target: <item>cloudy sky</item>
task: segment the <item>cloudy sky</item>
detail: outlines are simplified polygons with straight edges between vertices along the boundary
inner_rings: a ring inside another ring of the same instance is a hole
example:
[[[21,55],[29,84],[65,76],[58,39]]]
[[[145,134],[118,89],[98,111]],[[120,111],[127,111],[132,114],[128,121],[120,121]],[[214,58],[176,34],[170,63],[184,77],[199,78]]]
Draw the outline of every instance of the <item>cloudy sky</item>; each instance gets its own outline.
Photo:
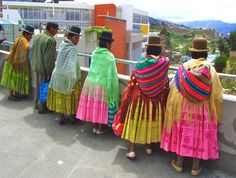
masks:
[[[221,20],[227,22],[236,23],[236,0],[128,0],[86,0],[85,2],[89,4],[104,3],[115,3],[116,5],[125,4],[132,4],[136,8],[144,10],[149,12],[151,16],[176,22],[188,21],[199,20]],[[81,2],[81,0],[77,0],[75,1]]]

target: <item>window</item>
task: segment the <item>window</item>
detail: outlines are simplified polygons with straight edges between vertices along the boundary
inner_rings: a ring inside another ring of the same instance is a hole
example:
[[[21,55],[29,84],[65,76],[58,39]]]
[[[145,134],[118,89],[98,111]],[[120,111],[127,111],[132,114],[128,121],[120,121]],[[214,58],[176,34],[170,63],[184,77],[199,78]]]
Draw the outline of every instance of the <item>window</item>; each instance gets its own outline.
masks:
[[[137,14],[134,13],[133,16],[133,22],[136,23],[141,23],[141,15]]]
[[[28,10],[27,9],[23,9],[23,17],[26,19],[28,19]]]
[[[80,21],[81,19],[81,13],[79,12],[75,12],[75,17],[74,17],[76,21]]]
[[[75,19],[75,12],[66,12],[66,20],[74,21]]]
[[[142,23],[147,24],[148,24],[149,20],[149,17],[147,16],[142,16]]]
[[[36,10],[34,11],[33,12],[34,16],[32,17],[35,19],[40,19],[40,11]]]
[[[133,29],[136,30],[140,30],[140,25],[137,24],[133,24]]]

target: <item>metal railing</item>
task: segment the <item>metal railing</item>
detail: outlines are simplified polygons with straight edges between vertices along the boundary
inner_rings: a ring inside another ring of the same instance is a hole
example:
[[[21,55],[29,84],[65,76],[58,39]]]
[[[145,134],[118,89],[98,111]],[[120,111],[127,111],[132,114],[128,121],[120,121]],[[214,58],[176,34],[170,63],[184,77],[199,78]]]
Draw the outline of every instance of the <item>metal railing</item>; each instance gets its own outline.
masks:
[[[128,60],[124,59],[120,59],[116,58],[115,60],[117,63],[121,63],[129,65],[133,65],[137,64],[137,61]],[[232,74],[218,73],[219,77],[223,78],[236,80],[236,75]],[[78,56],[86,57],[91,58],[92,56],[91,54],[79,53],[78,52]],[[169,70],[176,71],[177,71],[178,67],[171,66],[170,65]],[[12,42],[6,41],[2,42],[5,44],[11,45],[15,44]],[[6,53],[6,51],[1,50],[0,49],[1,53]]]
[[[116,58],[115,60],[117,63],[121,63],[129,65],[133,65],[137,64],[137,61],[136,61],[121,59]],[[230,79],[235,79],[236,81],[236,75],[232,74],[218,73],[219,77]],[[89,57],[90,59],[92,55],[90,54],[78,53],[78,56]],[[169,70],[177,71],[178,67],[171,66],[170,65]]]
[[[130,65],[134,65],[138,62],[137,61],[133,61],[121,59],[115,59],[116,62],[125,64]],[[223,99],[225,100],[232,101],[236,102],[236,97],[232,95],[224,94],[223,95]],[[219,76],[230,79],[236,79],[236,75],[228,74],[217,73],[219,74]],[[129,76],[128,75],[118,74],[118,78],[122,80],[128,81],[129,80]],[[90,54],[78,53],[78,56],[89,57],[90,59],[92,55]],[[9,55],[10,52],[8,51],[0,50],[0,53],[3,54]],[[89,72],[89,68],[85,67],[81,67],[81,71]],[[172,70],[176,71],[178,67],[174,67],[170,66],[169,69]]]
[[[13,45],[14,43],[15,42],[3,41],[3,44],[9,45]]]

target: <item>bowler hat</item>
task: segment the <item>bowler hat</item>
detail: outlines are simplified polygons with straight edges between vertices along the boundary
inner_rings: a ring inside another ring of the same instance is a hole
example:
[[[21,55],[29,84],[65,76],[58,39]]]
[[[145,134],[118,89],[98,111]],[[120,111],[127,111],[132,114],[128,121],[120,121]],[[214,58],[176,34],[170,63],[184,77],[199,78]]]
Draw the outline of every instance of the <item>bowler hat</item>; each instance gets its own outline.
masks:
[[[81,36],[80,32],[81,34],[81,28],[80,28],[77,26],[72,26],[68,28],[67,31],[69,33],[75,34],[76,35]]]
[[[27,25],[23,27],[22,30],[22,31],[26,32],[30,34],[33,34],[34,32],[34,27],[30,25]]]
[[[162,46],[161,42],[161,38],[158,36],[150,36],[148,39],[148,44],[144,45],[147,46],[154,46],[161,47]]]
[[[198,38],[194,38],[192,42],[192,47],[188,49],[190,50],[188,51],[195,52],[207,52],[211,49],[207,47],[207,39],[202,37],[196,37]]]
[[[100,35],[99,40],[100,40],[111,42],[115,40],[112,38],[112,32],[107,31],[103,31],[101,34],[101,37]]]

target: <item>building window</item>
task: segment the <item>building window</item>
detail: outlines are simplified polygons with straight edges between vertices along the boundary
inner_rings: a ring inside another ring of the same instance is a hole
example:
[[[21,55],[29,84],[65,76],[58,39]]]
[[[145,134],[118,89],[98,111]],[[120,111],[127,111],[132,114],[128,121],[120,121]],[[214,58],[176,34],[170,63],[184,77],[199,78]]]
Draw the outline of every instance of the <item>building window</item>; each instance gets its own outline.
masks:
[[[140,25],[137,24],[133,24],[133,29],[136,30],[140,30]]]
[[[137,14],[134,13],[133,16],[133,22],[136,23],[141,23],[141,15]]]
[[[81,13],[79,12],[75,12],[74,15],[74,17],[76,21],[80,21],[81,19]]]
[[[36,10],[34,10],[33,13],[34,14],[33,18],[36,19],[41,19],[40,15],[40,11]]]
[[[66,20],[74,21],[75,19],[75,12],[66,12]],[[78,18],[78,15],[77,16]]]
[[[147,24],[148,24],[149,20],[149,17],[147,16],[142,16],[142,23]]]
[[[28,10],[25,9],[24,12],[24,18],[28,19]]]

